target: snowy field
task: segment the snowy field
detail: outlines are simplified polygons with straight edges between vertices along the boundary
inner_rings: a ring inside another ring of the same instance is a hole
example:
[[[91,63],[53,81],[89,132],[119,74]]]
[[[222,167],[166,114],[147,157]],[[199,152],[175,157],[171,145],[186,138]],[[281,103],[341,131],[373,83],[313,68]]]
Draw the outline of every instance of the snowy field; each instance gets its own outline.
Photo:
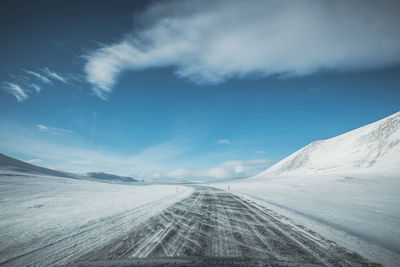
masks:
[[[328,238],[372,260],[391,266],[396,266],[400,259],[400,181],[399,177],[367,177],[325,175],[327,176],[283,177],[260,179],[250,179],[245,182],[230,182],[230,192],[246,197],[273,210],[290,218],[297,223],[303,224],[309,228],[319,232]],[[227,190],[227,183],[223,184],[214,184],[215,187]]]
[[[22,175],[17,173],[13,175],[0,175],[0,263],[14,265],[38,264],[42,265],[62,263],[66,255],[71,258],[77,257],[88,249],[94,249],[96,245],[121,236],[135,225],[144,221],[192,193],[192,189],[187,187],[181,187],[177,194],[175,186],[159,185],[121,185],[44,176]]]

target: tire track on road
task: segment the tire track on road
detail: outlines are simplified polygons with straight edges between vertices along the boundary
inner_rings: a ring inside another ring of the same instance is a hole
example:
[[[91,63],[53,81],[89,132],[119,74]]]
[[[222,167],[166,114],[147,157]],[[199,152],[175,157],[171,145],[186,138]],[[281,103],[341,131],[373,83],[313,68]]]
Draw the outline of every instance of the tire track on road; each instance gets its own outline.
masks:
[[[123,240],[116,240],[103,246],[100,250],[96,249],[82,256],[78,261],[97,261],[114,259],[151,258],[180,257],[233,257],[284,261],[287,262],[316,264],[326,266],[376,266],[376,265],[356,254],[341,247],[304,227],[296,228],[293,224],[281,219],[274,213],[262,207],[224,191],[213,188],[196,186],[193,194],[187,198],[171,206],[160,214],[151,218],[139,225],[134,226],[130,234]]]

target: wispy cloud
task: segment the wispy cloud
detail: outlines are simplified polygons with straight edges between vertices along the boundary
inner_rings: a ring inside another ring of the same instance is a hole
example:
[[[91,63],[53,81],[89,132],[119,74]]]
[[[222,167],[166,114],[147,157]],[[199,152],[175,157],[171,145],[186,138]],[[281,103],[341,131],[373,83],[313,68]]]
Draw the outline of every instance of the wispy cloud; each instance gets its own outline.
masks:
[[[40,92],[42,88],[38,85],[33,83],[27,83],[28,86],[32,88],[38,93]]]
[[[59,128],[48,126],[43,125],[41,124],[37,124],[36,127],[39,131],[49,133],[54,135],[58,135],[73,134],[74,132],[70,130],[66,129]]]
[[[46,77],[36,72],[24,69],[23,70],[24,72],[31,75],[32,76],[36,78],[42,82],[48,84],[52,82]]]
[[[217,143],[218,144],[231,144],[231,141],[227,139],[220,139],[222,140],[218,140]]]
[[[14,74],[10,74],[13,80],[12,82],[5,82],[2,87],[4,89],[11,93],[16,97],[18,102],[21,102],[27,99],[29,95],[27,94],[33,92],[27,88],[32,88],[36,93],[40,93],[42,91],[43,87],[48,86],[53,84],[53,81],[61,82],[66,84],[70,82],[66,77],[58,73],[47,68],[42,69],[43,74],[31,70],[23,69],[22,68],[22,72],[29,75],[23,75],[19,74],[15,75]],[[72,80],[76,81],[79,79],[75,75]],[[26,89],[22,89],[23,86]]]
[[[87,62],[85,66],[87,81],[93,85],[93,90],[99,96],[105,99],[112,90],[121,72],[172,66],[178,77],[185,78],[197,83],[215,84],[234,77],[244,78],[248,75],[255,74],[262,77],[274,75],[295,76],[307,75],[322,70],[333,70],[344,71],[383,67],[400,62],[400,16],[398,16],[400,5],[398,1],[374,1],[370,0],[338,1],[320,1],[306,0],[302,1],[260,0],[241,1],[237,0],[222,0],[208,1],[166,1],[153,5],[145,12],[137,16],[135,31],[124,36],[122,40],[116,43],[104,46],[86,55]]]
[[[91,147],[83,142],[76,134],[64,134],[66,130],[40,124],[35,126],[35,131],[29,128],[11,123],[5,123],[0,121],[0,147],[3,153],[11,155],[15,154],[22,155],[29,159],[35,158],[39,158],[43,161],[41,165],[56,169],[79,173],[91,171],[100,171],[109,172],[122,175],[131,175],[136,176],[140,173],[150,173],[156,170],[165,171],[176,158],[181,156],[193,147],[191,143],[191,137],[179,136],[173,139],[147,148],[141,151],[132,152],[130,155],[122,155],[106,149],[100,149]],[[43,135],[39,133],[54,133],[55,131],[56,135]],[[63,143],[60,142],[60,131],[63,135]]]
[[[117,154],[109,150],[103,150],[91,147],[83,143],[76,134],[63,136],[63,142],[69,143],[60,143],[58,135],[50,136],[41,134],[31,128],[0,122],[0,146],[2,153],[23,155],[28,159],[33,159],[32,163],[40,163],[36,159],[41,159],[40,164],[51,168],[80,173],[91,171],[100,171],[109,172],[121,175],[130,175],[136,177],[165,179],[174,178],[197,179],[203,178],[212,179],[218,179],[232,177],[246,177],[265,170],[272,161],[268,159],[261,159],[226,161],[211,167],[197,168],[177,168],[183,165],[181,159],[196,147],[191,136],[179,136],[175,138],[128,155]],[[41,132],[50,133],[54,131],[59,133],[60,129],[39,124],[35,128]],[[66,129],[62,129],[60,133],[64,133]]]
[[[27,93],[18,85],[14,83],[6,82],[2,85],[3,90],[4,89],[15,96],[18,102],[21,102],[27,99],[28,97]]]
[[[263,154],[266,152],[263,150],[258,150],[260,151],[256,151],[255,154]]]
[[[36,158],[34,159],[26,160],[27,163],[35,164],[43,162],[41,159]]]
[[[49,78],[65,83],[67,83],[67,78],[58,73],[55,73],[57,72],[51,70],[48,68],[44,68],[43,71]]]
[[[266,169],[274,160],[262,158],[260,159],[227,161],[205,170],[200,170],[180,168],[171,170],[166,172],[155,172],[147,175],[152,178],[170,178],[191,179],[195,179],[212,178],[216,179],[229,178],[250,177]]]
[[[68,164],[79,165],[89,165],[93,163],[91,160],[70,160],[72,161],[67,161]]]

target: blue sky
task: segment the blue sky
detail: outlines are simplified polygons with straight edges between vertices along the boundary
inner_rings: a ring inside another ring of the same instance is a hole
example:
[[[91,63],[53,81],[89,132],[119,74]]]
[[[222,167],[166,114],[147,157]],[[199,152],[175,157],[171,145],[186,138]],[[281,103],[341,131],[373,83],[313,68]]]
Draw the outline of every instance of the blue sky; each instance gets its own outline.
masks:
[[[365,5],[347,6],[345,1],[338,1],[336,6],[309,1],[293,4],[276,1],[233,1],[229,8],[226,1],[194,2],[121,1],[109,2],[47,1],[27,2],[11,1],[0,10],[0,32],[3,37],[0,46],[0,152],[40,165],[75,172],[101,171],[147,178],[227,178],[253,175],[315,140],[329,138],[372,122],[399,111],[400,105],[400,55],[398,21],[398,4],[388,1],[377,8],[372,0]]]

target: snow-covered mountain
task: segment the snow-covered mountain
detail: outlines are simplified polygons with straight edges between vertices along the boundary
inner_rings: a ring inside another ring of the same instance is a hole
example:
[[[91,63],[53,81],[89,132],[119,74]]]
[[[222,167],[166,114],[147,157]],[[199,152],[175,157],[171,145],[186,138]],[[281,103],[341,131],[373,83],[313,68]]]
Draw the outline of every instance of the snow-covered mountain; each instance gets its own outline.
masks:
[[[86,174],[88,177],[100,180],[111,182],[137,182],[139,181],[135,179],[130,177],[124,176],[120,176],[112,174],[110,174],[102,172],[90,172]]]
[[[389,175],[395,175],[400,176],[400,111],[391,116],[330,139],[316,141],[295,152],[255,177],[263,177],[281,175],[288,175],[327,174],[347,174],[356,172],[361,173]]]
[[[11,157],[5,155],[0,153],[0,175],[11,175],[17,173],[28,175],[31,174],[36,175],[53,176],[66,178],[70,178],[82,180],[88,180],[105,182],[110,183],[124,183],[137,182],[139,181],[131,177],[121,176],[99,172],[90,172],[85,175],[75,174],[67,172],[55,170],[34,165]]]
[[[37,174],[40,175],[53,176],[69,178],[77,178],[77,175],[70,173],[65,172],[37,166],[5,155],[0,153],[0,171],[5,172],[17,172]]]

